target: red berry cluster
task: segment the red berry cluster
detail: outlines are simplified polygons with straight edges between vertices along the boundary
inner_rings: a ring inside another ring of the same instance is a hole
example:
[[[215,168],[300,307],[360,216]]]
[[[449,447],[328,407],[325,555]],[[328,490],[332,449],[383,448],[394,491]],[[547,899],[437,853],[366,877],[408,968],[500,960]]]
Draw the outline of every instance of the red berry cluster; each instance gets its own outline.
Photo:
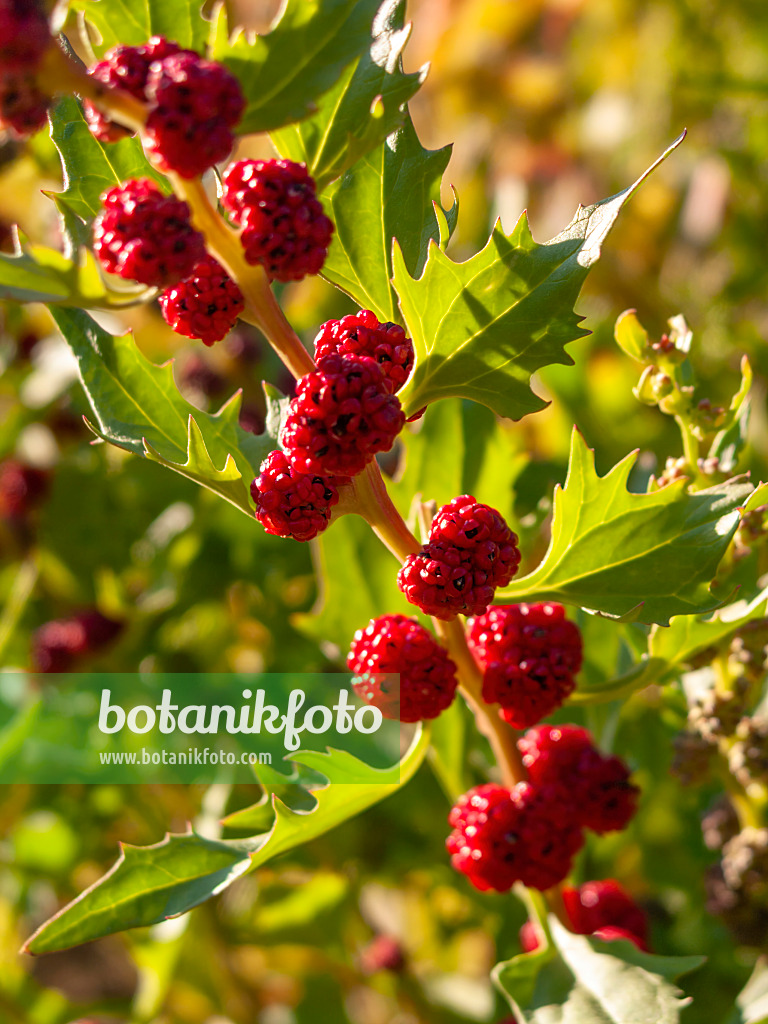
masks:
[[[251,494],[256,506],[256,517],[269,534],[307,542],[327,528],[333,506],[338,503],[339,497],[337,482],[333,477],[326,477],[303,472],[293,466],[283,451],[275,450],[261,463],[260,474],[251,484]]]
[[[507,891],[516,881],[543,890],[560,882],[569,872],[573,856],[583,844],[583,831],[586,827],[600,833],[625,827],[635,811],[638,789],[629,782],[629,771],[618,758],[605,758],[595,749],[587,731],[573,726],[531,729],[518,743],[529,778],[510,789],[493,784],[478,787],[461,797],[448,818],[453,830],[446,843],[455,868],[464,873],[477,888]],[[579,757],[572,755],[578,746]]]
[[[108,646],[121,632],[123,624],[107,617],[94,609],[82,612],[70,618],[50,621],[38,628],[33,636],[32,647],[32,664],[35,671],[49,673],[61,673],[71,671],[83,657],[98,652]]]
[[[483,698],[488,703],[500,705],[502,717],[515,728],[528,728],[559,707],[575,688],[575,676],[582,666],[582,642],[578,627],[567,619],[562,604],[546,603],[496,606],[471,621],[468,634],[469,645],[483,670]]]
[[[242,293],[217,260],[206,254],[194,267],[191,274],[162,293],[159,300],[163,317],[174,331],[187,337],[200,339],[207,347],[224,338],[234,326],[245,305]]]
[[[409,600],[427,614],[443,619],[450,619],[459,614],[479,615],[486,611],[493,599],[496,588],[507,585],[518,569],[520,558],[516,537],[499,513],[489,506],[479,503],[470,495],[462,495],[441,507],[432,524],[427,543],[416,553],[408,556],[398,575],[398,585]]]
[[[53,41],[43,6],[34,0],[0,0],[0,127],[5,127],[18,137],[29,135],[44,126],[50,98],[41,88],[36,77],[42,57]]]
[[[91,69],[91,75],[108,86],[120,88],[148,104],[149,108],[145,132],[147,145],[161,170],[174,172],[185,178],[196,177],[227,157],[234,143],[233,129],[239,121],[245,107],[245,100],[237,79],[224,67],[161,37],[154,37],[140,47],[119,46],[109,51],[105,58]],[[125,134],[125,129],[107,119],[89,102],[86,106],[86,116],[95,135],[102,141],[114,141]]]
[[[305,473],[351,477],[361,472],[377,452],[388,451],[405,422],[398,398],[391,393],[391,383],[373,359],[333,354],[319,360],[316,369],[300,379],[279,439],[294,466]]]
[[[0,519],[15,523],[23,523],[48,494],[49,474],[45,471],[29,466],[14,459],[9,459],[0,464]]]
[[[530,780],[537,785],[555,785],[568,792],[580,825],[600,834],[625,828],[635,813],[639,789],[629,781],[630,773],[625,763],[616,756],[604,756],[595,747],[588,731],[575,725],[538,726],[527,731],[517,744]]]
[[[373,312],[361,309],[357,314],[345,316],[340,320],[331,320],[323,324],[314,341],[316,360],[332,354],[370,357],[376,361],[393,386],[393,391],[397,392],[408,379],[414,364],[414,350],[412,341],[406,335],[402,327],[390,322],[380,323]]]
[[[453,702],[458,683],[455,666],[445,650],[426,629],[413,619],[397,614],[372,619],[366,627],[355,634],[347,660],[348,669],[357,675],[352,688],[366,702],[380,709],[385,717],[408,723],[435,718]]]
[[[315,184],[305,165],[286,160],[246,160],[235,161],[224,173],[222,203],[236,224],[242,228],[241,239],[247,263],[263,266],[270,279],[285,281],[299,280],[308,274],[317,274],[323,266],[334,228],[316,196]]]
[[[571,930],[576,934],[592,935],[604,941],[628,940],[644,951],[648,950],[648,925],[646,915],[621,885],[612,878],[600,881],[589,881],[576,888],[564,886],[561,892]],[[530,921],[525,923],[520,932],[520,941],[525,952],[532,952],[539,947],[539,939],[534,925]]]
[[[164,195],[156,184],[148,179],[132,180],[108,190],[100,197],[104,207],[94,222],[94,250],[101,263],[108,272],[152,286],[169,286],[189,275],[205,254],[203,238],[191,225],[189,208],[185,202],[172,196]]]

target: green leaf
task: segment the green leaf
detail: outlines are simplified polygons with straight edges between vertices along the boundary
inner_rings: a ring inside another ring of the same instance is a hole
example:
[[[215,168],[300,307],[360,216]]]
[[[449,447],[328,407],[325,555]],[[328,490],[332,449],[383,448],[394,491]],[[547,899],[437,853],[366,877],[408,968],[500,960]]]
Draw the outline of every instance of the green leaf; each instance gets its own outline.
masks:
[[[151,292],[142,286],[117,292],[106,286],[93,255],[82,248],[71,258],[55,250],[42,246],[19,243],[13,256],[0,253],[0,298],[21,302],[39,302],[58,305],[104,309],[119,309],[142,302]]]
[[[625,488],[638,453],[631,454],[601,478],[596,474],[593,451],[588,448],[580,433],[574,429],[566,487],[555,489],[551,543],[543,561],[533,572],[495,594],[497,603],[548,599],[567,603],[614,616],[633,616],[647,623],[669,624],[669,616],[710,612],[721,605],[725,596],[713,594],[710,584],[740,519],[739,507],[749,491],[749,485],[733,481],[705,491],[687,493],[685,478],[649,494],[632,494]]]
[[[202,0],[70,0],[70,9],[84,13],[87,19],[97,30],[101,37],[101,42],[92,46],[99,57],[108,49],[121,43],[132,45],[143,44],[151,35],[161,35],[176,41],[183,47],[203,53],[211,28],[210,23],[202,17]]]
[[[648,333],[640,323],[634,309],[629,309],[620,315],[616,322],[614,330],[614,336],[617,343],[624,352],[636,361],[643,363],[648,361],[652,353]]]
[[[223,4],[215,21],[211,57],[227,66],[239,80],[247,100],[247,108],[238,128],[241,134],[270,131],[299,120],[315,112],[320,96],[336,84],[343,70],[366,52],[370,44],[371,28],[381,0],[284,0],[277,19],[268,34],[253,37],[240,30],[232,38]]]
[[[690,664],[692,659],[711,648],[720,648],[734,636],[748,622],[768,618],[768,586],[750,602],[740,601],[718,610],[710,617],[688,615],[675,617],[667,627],[657,626],[650,632],[649,649],[651,655],[663,660],[669,667]]]
[[[416,352],[415,371],[399,396],[408,417],[429,403],[453,395],[486,404],[498,414],[516,420],[547,405],[530,389],[531,374],[552,363],[572,364],[564,345],[586,334],[572,308],[591,266],[599,259],[602,244],[624,204],[648,176],[682,140],[682,135],[634,184],[622,192],[590,207],[580,207],[570,225],[552,241],[539,246],[531,235],[526,215],[522,215],[511,235],[506,236],[498,223],[484,249],[464,263],[456,263],[432,243],[424,271],[415,279],[397,246],[394,255],[394,284]]]
[[[552,915],[549,921],[554,945],[542,952],[522,955],[497,965],[492,974],[493,981],[509,1002],[518,1020],[538,1024],[679,1024],[681,1010],[691,1002],[670,981],[701,966],[705,957],[662,957],[641,952],[629,941],[605,942],[568,932]]]
[[[402,70],[401,54],[410,34],[410,25],[404,26],[405,0],[384,0],[374,20],[369,50],[357,62],[346,68],[335,85],[324,95],[318,112],[311,117],[272,133],[272,140],[281,156],[306,164],[319,189],[338,177],[363,155],[380,144],[404,119],[404,106],[422,84],[427,70],[405,75]]]
[[[121,844],[120,858],[108,873],[37,930],[24,946],[24,951],[36,955],[68,948],[124,929],[150,925],[186,912],[221,891],[249,868],[251,843],[210,840],[191,832],[183,835],[169,835],[160,843],[145,848]]]
[[[768,966],[764,959],[759,959],[748,982],[736,999],[736,1006],[731,1016],[728,1020],[728,1024],[766,1024],[768,1020]]]
[[[431,744],[428,756],[430,765],[447,796],[453,803],[470,788],[471,784],[468,777],[466,759],[466,743],[469,712],[465,701],[457,699],[431,723]]]
[[[440,205],[440,182],[450,157],[451,147],[430,151],[422,147],[410,118],[406,117],[403,127],[389,136],[382,145],[359,161],[354,168],[330,186],[321,197],[335,223],[336,231],[321,275],[348,294],[362,307],[372,310],[380,320],[397,322],[401,319],[392,285],[392,239],[398,240],[401,263],[414,274],[421,274],[430,244],[445,245],[455,225],[458,212],[457,203],[447,212]]]
[[[72,97],[63,97],[50,111],[51,137],[61,157],[64,180],[64,190],[53,197],[89,226],[101,208],[100,197],[105,190],[132,178],[150,177],[162,184],[164,180],[150,165],[137,138],[127,138],[115,143],[101,144],[91,133],[85,120],[80,103]],[[94,6],[107,5],[107,0],[100,0]]]
[[[172,362],[157,367],[145,358],[129,334],[115,337],[101,328],[84,311],[53,308],[52,315],[77,358],[81,379],[97,420],[94,431],[106,441],[168,467],[219,494],[248,515],[253,515],[248,488],[262,460],[275,445],[267,434],[256,437],[241,429],[238,423],[239,395],[234,395],[215,416],[197,409],[180,396],[173,377]]]
[[[182,835],[169,835],[161,843],[143,848],[121,845],[121,857],[107,874],[42,926],[25,944],[25,951],[34,954],[52,952],[133,927],[146,926],[180,915],[219,893],[245,872],[258,867],[273,857],[321,835],[397,791],[411,779],[424,759],[429,742],[429,730],[419,730],[404,758],[390,769],[374,769],[345,751],[299,752],[291,757],[295,763],[322,774],[329,784],[313,790],[314,806],[308,811],[295,811],[273,795],[274,822],[269,832],[241,840],[210,840],[192,832]],[[237,814],[227,820],[236,823]]]

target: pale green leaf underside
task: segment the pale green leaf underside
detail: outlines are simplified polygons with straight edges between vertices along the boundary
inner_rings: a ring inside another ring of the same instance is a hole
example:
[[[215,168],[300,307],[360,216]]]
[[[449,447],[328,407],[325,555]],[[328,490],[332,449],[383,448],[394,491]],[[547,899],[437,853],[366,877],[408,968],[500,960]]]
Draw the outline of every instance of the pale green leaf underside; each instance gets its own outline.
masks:
[[[296,763],[320,771],[331,783],[312,792],[317,804],[304,814],[293,811],[273,796],[274,820],[270,831],[244,840],[209,840],[194,833],[167,836],[160,844],[142,848],[123,846],[119,860],[106,875],[48,921],[28,941],[24,949],[34,954],[52,952],[133,927],[148,926],[182,914],[222,891],[241,875],[281,853],[321,835],[393,793],[412,778],[424,758],[430,737],[426,730],[419,733],[401,763],[388,770],[376,770],[344,751],[299,752],[292,758]]]
[[[82,310],[53,309],[53,316],[77,358],[82,382],[96,417],[96,432],[110,443],[161,463],[207,487],[231,502],[248,515],[253,514],[248,490],[262,460],[275,445],[267,435],[257,437],[244,431],[238,424],[239,396],[235,396],[215,415],[203,412],[190,405],[179,393],[173,377],[172,363],[156,367],[145,358],[129,334],[116,337],[101,328]]]
[[[95,53],[100,56],[108,49],[121,43],[129,45],[140,45],[153,35],[160,35],[177,42],[183,47],[203,53],[211,28],[210,23],[202,17],[202,0],[70,0],[71,9],[82,12],[99,33],[101,42],[92,42]]]
[[[595,471],[593,454],[578,431],[574,431],[566,486],[555,490],[551,544],[540,566],[496,594],[497,603],[547,599],[560,601],[614,616],[632,616],[646,623],[668,624],[670,616],[713,611],[725,598],[709,589],[719,563],[740,521],[739,507],[752,487],[734,481],[703,492],[687,493],[685,479],[649,494],[629,494],[626,484],[637,454],[628,456],[601,479]]]
[[[551,915],[550,926],[554,945],[550,950],[520,956],[497,965],[492,975],[495,984],[506,997],[519,1020],[534,1024],[679,1024],[681,1010],[691,1001],[684,998],[672,979],[696,969],[704,963],[704,957],[662,957],[640,952],[628,941],[606,943],[569,932]]]
[[[546,405],[529,387],[533,372],[553,363],[572,364],[564,345],[586,334],[572,308],[590,268],[600,256],[601,246],[621,209],[649,173],[682,141],[682,137],[628,189],[591,207],[580,207],[570,225],[558,236],[542,246],[533,240],[525,213],[508,237],[497,224],[485,248],[464,263],[455,263],[433,243],[422,275],[414,278],[402,253],[396,247],[394,262],[394,286],[416,350],[415,370],[400,396],[408,417],[429,403],[450,396],[466,397],[489,406],[498,414],[515,420]]]
[[[357,62],[346,68],[334,86],[323,96],[317,114],[272,133],[272,140],[281,156],[306,164],[319,189],[344,172],[365,153],[379,145],[404,119],[404,106],[422,83],[427,69],[407,75],[402,72],[401,53],[410,33],[410,26],[404,26],[404,0],[384,0],[374,20],[370,47]]]

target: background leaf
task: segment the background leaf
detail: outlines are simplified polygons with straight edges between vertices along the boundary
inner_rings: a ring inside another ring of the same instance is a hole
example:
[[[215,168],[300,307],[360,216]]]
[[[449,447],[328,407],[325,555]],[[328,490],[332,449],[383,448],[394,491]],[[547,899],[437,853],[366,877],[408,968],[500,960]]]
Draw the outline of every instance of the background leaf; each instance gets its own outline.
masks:
[[[547,405],[530,388],[531,374],[549,364],[572,364],[563,346],[586,334],[572,308],[588,272],[599,257],[602,244],[624,204],[661,161],[682,141],[683,135],[633,185],[618,194],[589,207],[580,207],[569,227],[549,242],[539,246],[532,236],[524,213],[509,237],[498,222],[485,248],[464,263],[456,263],[432,243],[424,270],[413,273],[398,246],[394,255],[394,286],[416,350],[416,368],[399,396],[408,417],[435,400],[454,395],[486,404],[498,414],[516,420]]]
[[[399,322],[401,318],[390,280],[392,276],[392,238],[398,239],[402,263],[414,274],[421,274],[430,243],[445,245],[456,222],[458,208],[456,204],[446,213],[440,205],[440,183],[451,153],[451,146],[431,152],[422,147],[410,118],[406,117],[403,127],[389,136],[382,145],[359,161],[354,168],[327,188],[321,199],[335,221],[337,228],[321,275],[353,298],[361,307],[371,309],[381,321]]]
[[[198,410],[183,398],[176,387],[171,363],[156,367],[144,357],[130,334],[114,337],[96,324],[83,310],[54,309],[53,316],[77,358],[82,382],[97,419],[99,436],[117,446],[159,462],[220,494],[247,514],[252,515],[249,488],[262,460],[274,446],[271,436],[249,434],[238,425],[239,397],[235,396],[215,415]]]
[[[718,565],[740,521],[739,509],[750,487],[736,482],[689,495],[685,478],[650,494],[630,494],[625,487],[637,455],[630,455],[601,478],[595,472],[594,455],[578,431],[574,430],[566,486],[555,491],[551,544],[543,561],[533,572],[496,593],[496,602],[551,599],[617,616],[633,613],[643,622],[667,625],[671,615],[700,613],[716,609],[723,601],[709,589]]]
[[[102,40],[98,43],[92,42],[94,50],[99,57],[108,49],[119,44],[136,45],[143,44],[151,35],[161,35],[176,41],[183,47],[203,53],[212,26],[202,16],[202,0],[70,0],[71,9],[83,12],[88,20],[97,30]]]
[[[345,68],[368,50],[371,37],[371,25],[379,5],[379,0],[285,0],[270,33],[249,38],[241,29],[231,37],[226,14],[222,6],[214,29],[212,57],[227,66],[239,79],[247,100],[247,108],[237,130],[242,134],[275,130],[315,112],[320,96],[334,85]]]
[[[306,164],[319,189],[348,169],[354,162],[385,139],[405,119],[404,105],[418,89],[426,75],[426,70],[405,75],[402,70],[401,53],[410,33],[410,26],[404,26],[405,0],[384,0],[374,20],[371,45],[366,53],[344,70],[336,83],[322,98],[318,112],[310,117],[272,133],[272,140],[281,156]]]

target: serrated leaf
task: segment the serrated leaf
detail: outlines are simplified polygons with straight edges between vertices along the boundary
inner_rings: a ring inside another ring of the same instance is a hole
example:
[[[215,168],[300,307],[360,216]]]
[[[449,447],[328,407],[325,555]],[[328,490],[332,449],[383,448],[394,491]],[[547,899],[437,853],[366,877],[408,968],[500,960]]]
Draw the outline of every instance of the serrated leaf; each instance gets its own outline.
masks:
[[[573,364],[564,346],[586,334],[572,308],[590,268],[599,258],[602,244],[624,204],[661,161],[682,141],[683,135],[630,188],[591,207],[580,207],[570,225],[559,235],[542,246],[533,240],[525,213],[507,237],[498,222],[484,250],[462,263],[456,263],[432,243],[423,273],[414,278],[397,246],[394,255],[394,286],[416,350],[416,368],[399,396],[408,417],[435,400],[453,396],[465,397],[489,406],[499,415],[516,420],[547,405],[530,389],[531,374],[552,363]]]
[[[51,137],[61,157],[64,180],[64,191],[54,194],[57,202],[64,205],[89,227],[101,207],[100,196],[106,189],[132,178],[150,177],[162,184],[165,180],[150,166],[138,138],[127,138],[115,143],[101,143],[93,136],[84,118],[80,102],[72,97],[62,97],[50,111]],[[98,0],[99,4],[106,4],[108,0]]]
[[[70,0],[70,8],[84,13],[87,19],[98,31],[102,41],[93,44],[94,50],[99,57],[108,49],[121,43],[129,45],[140,45],[153,35],[160,35],[178,42],[180,46],[203,53],[211,28],[210,23],[202,17],[203,0]]]
[[[406,117],[403,127],[389,136],[382,145],[359,161],[354,168],[326,189],[322,199],[337,228],[321,275],[353,298],[362,307],[371,309],[381,321],[399,322],[401,318],[392,284],[392,239],[398,239],[399,258],[412,274],[420,274],[426,262],[429,244],[445,245],[455,225],[458,212],[456,203],[449,212],[440,207],[440,183],[450,157],[451,147],[430,151],[422,147],[410,118]]]
[[[130,928],[151,925],[186,912],[223,890],[237,878],[275,856],[320,835],[390,795],[412,778],[423,760],[429,741],[428,729],[418,733],[402,761],[390,769],[376,770],[344,751],[300,752],[292,756],[295,762],[321,772],[331,783],[312,792],[316,803],[310,811],[294,811],[273,795],[274,822],[270,831],[244,840],[209,840],[194,833],[167,836],[160,844],[141,848],[122,845],[120,858],[109,872],[47,922],[26,942],[25,951],[35,954],[51,952]]]
[[[319,189],[342,174],[358,159],[381,143],[404,119],[404,106],[419,88],[427,70],[405,75],[402,69],[401,53],[410,34],[410,26],[404,26],[405,0],[385,0],[374,18],[370,48],[356,63],[346,68],[337,82],[322,98],[319,111],[312,116],[272,133],[272,140],[281,156],[306,164]]]
[[[631,942],[625,941],[607,943],[569,932],[551,915],[550,926],[554,945],[542,953],[522,955],[497,965],[492,974],[493,981],[509,1002],[518,1020],[532,1024],[679,1024],[681,1010],[690,1003],[670,981],[701,966],[706,958],[697,956],[679,957],[662,957],[640,952]]]
[[[725,598],[709,589],[718,565],[740,521],[740,509],[750,486],[735,481],[704,491],[688,493],[685,478],[647,495],[627,492],[627,482],[638,453],[631,454],[601,478],[595,471],[594,453],[574,429],[566,487],[555,489],[551,543],[542,563],[533,572],[496,593],[496,603],[549,598],[618,617],[633,611],[642,622],[668,625],[670,616],[713,611]]]
[[[129,928],[150,925],[186,912],[221,891],[249,868],[251,844],[247,842],[210,840],[191,832],[179,835],[170,834],[160,843],[147,847],[138,847],[122,844],[119,859],[108,873],[42,926],[25,944],[24,951],[36,955],[63,949]]]
[[[172,361],[160,367],[150,363],[136,346],[131,334],[115,337],[100,327],[84,311],[53,308],[52,315],[76,356],[83,385],[97,420],[95,431],[102,438],[117,446],[159,462],[219,494],[247,514],[252,515],[249,488],[262,460],[275,445],[270,435],[253,436],[238,425],[239,395],[234,396],[215,415],[200,411],[186,401],[178,391],[173,376]]]
[[[222,5],[215,20],[212,41],[212,57],[229,68],[239,80],[247,100],[246,111],[236,131],[242,134],[275,130],[299,120],[316,111],[320,97],[337,82],[342,70],[365,53],[370,44],[371,27],[381,0],[284,0],[269,33],[257,36],[249,35],[240,30],[231,36],[226,13]]]
[[[0,254],[0,298],[26,303],[33,302],[98,309],[114,309],[123,308],[145,300],[151,291],[143,287],[122,291],[114,291],[106,286],[92,254],[82,248],[71,258],[49,247],[24,244],[12,255]]]
[[[752,621],[768,618],[768,588],[766,588],[750,602],[741,601],[719,610],[711,617],[685,615],[673,618],[669,626],[655,626],[651,632],[649,640],[649,650],[652,655],[665,661],[669,667],[690,664],[692,658],[710,648],[720,647],[734,636],[743,626]]]

